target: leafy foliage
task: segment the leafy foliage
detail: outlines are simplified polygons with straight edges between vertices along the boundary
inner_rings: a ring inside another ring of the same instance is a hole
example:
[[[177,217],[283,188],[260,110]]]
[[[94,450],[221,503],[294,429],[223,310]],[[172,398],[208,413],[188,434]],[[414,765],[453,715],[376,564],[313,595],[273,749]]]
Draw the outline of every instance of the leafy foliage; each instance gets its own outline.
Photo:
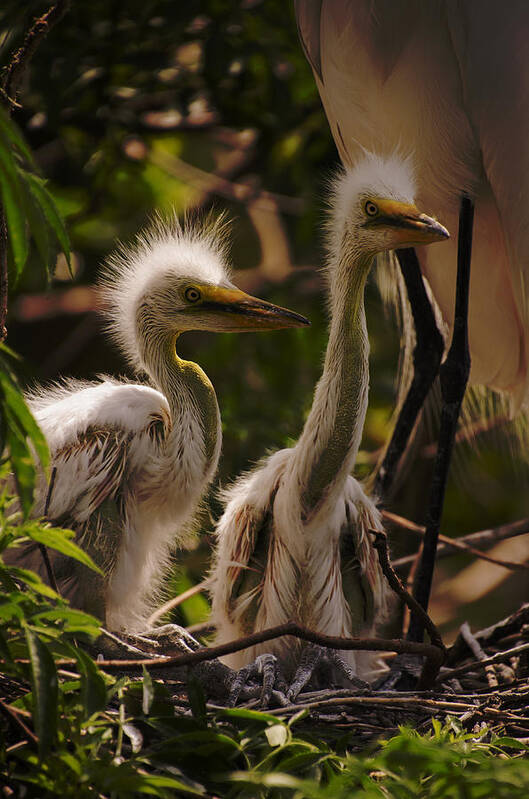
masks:
[[[5,110],[0,105],[0,197],[6,218],[11,260],[14,265],[17,277],[21,274],[27,262],[30,238],[34,241],[41,259],[48,269],[52,255],[50,236],[54,236],[69,262],[70,256],[70,246],[67,232],[54,200],[47,188],[44,180],[37,174],[38,170],[31,152],[17,127],[9,117]]]
[[[33,455],[29,442],[30,440],[41,465],[45,470],[48,465],[49,459],[47,444],[23,397],[11,365],[16,356],[4,344],[0,344],[0,452],[5,450],[12,468],[23,513],[26,518],[29,514],[33,503],[33,495],[37,473]]]

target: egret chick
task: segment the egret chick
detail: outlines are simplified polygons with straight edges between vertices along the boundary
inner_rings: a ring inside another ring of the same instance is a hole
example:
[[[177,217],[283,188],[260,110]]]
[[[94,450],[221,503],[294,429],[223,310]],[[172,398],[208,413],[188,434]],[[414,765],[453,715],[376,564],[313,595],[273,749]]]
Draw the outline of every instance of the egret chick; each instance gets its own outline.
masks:
[[[139,235],[132,247],[120,247],[103,268],[100,285],[111,335],[134,369],[147,374],[149,384],[120,381],[104,376],[93,382],[66,381],[51,388],[38,388],[29,396],[29,404],[50,446],[52,468],[56,470],[46,517],[55,524],[75,530],[77,543],[88,552],[104,572],[104,580],[73,560],[53,552],[53,568],[60,590],[77,607],[98,615],[110,631],[142,632],[174,549],[186,543],[199,502],[215,474],[221,447],[220,414],[213,385],[200,367],[177,356],[175,346],[181,333],[191,330],[240,332],[294,327],[309,324],[304,317],[243,293],[230,282],[227,266],[225,224],[210,219],[199,225],[172,220],[159,220]],[[29,548],[11,556],[44,574],[39,551]],[[35,513],[43,515],[48,491],[43,480]]]
[[[213,571],[212,615],[219,643],[292,620],[318,632],[334,636],[369,635],[386,612],[387,587],[368,530],[382,530],[381,516],[374,502],[351,475],[362,436],[368,398],[369,348],[364,307],[364,287],[375,255],[385,250],[440,241],[449,237],[447,230],[432,218],[421,213],[414,203],[415,188],[409,164],[396,158],[383,159],[368,154],[355,168],[339,173],[332,187],[326,265],[331,323],[323,373],[315,391],[312,407],[296,446],[269,455],[253,471],[239,479],[226,494],[226,509],[217,526],[218,544]],[[296,674],[288,694],[292,699],[309,679],[316,661],[323,653],[319,647],[308,657],[306,645],[280,638],[228,656],[224,661],[234,668],[240,668],[265,651],[275,653],[288,679],[294,675],[302,653],[306,668]],[[374,672],[373,654],[348,652],[328,654],[335,666],[334,673],[367,678]]]

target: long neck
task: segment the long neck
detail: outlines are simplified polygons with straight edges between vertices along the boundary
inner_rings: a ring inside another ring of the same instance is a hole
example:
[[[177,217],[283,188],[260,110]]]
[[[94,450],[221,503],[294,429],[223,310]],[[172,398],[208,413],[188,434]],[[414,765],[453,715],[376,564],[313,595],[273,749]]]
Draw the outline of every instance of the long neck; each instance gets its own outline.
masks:
[[[331,321],[328,343],[322,376],[316,388],[312,407],[295,450],[294,463],[295,479],[300,490],[304,515],[308,517],[318,508],[324,498],[330,498],[336,489],[340,489],[354,465],[361,440],[367,406],[369,379],[369,349],[364,306],[364,289],[372,258],[344,248],[332,273],[330,289],[331,305]]]
[[[172,446],[184,457],[188,454],[196,464],[196,458],[202,456],[202,469],[197,469],[197,479],[202,478],[216,468],[221,444],[220,414],[214,389],[208,377],[196,363],[179,358],[175,348],[177,336],[162,329],[157,329],[151,324],[149,335],[144,342],[142,356],[150,376],[156,386],[164,395],[169,403],[172,425],[170,437]]]

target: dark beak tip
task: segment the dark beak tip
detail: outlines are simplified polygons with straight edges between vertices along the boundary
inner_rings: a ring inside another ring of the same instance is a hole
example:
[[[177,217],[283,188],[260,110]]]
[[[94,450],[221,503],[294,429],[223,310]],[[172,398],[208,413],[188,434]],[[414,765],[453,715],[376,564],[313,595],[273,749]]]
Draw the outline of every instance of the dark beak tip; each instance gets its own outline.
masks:
[[[295,325],[301,327],[306,327],[311,325],[311,321],[301,315],[298,315],[298,317],[295,321]]]

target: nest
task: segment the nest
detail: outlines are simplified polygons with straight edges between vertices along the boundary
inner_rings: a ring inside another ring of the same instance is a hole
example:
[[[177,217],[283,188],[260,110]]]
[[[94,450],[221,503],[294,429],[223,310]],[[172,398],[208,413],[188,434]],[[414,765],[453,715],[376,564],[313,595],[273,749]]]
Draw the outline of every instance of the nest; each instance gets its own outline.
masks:
[[[302,723],[303,727],[326,738],[349,733],[353,748],[360,750],[377,739],[391,737],[403,726],[411,726],[422,734],[432,728],[432,718],[444,723],[455,718],[459,727],[471,732],[481,731],[485,725],[492,734],[505,735],[529,743],[529,602],[511,616],[488,628],[473,634],[466,622],[462,627],[431,690],[386,690],[330,689],[300,693],[295,702],[286,706],[266,708],[267,713],[289,719],[302,711],[308,711]],[[190,713],[186,695],[175,685],[175,709],[177,713]],[[237,706],[261,710],[259,699],[255,697]],[[407,655],[397,657],[411,676],[414,668]],[[213,711],[218,710],[220,703],[206,705]],[[420,670],[415,660],[415,679]]]

